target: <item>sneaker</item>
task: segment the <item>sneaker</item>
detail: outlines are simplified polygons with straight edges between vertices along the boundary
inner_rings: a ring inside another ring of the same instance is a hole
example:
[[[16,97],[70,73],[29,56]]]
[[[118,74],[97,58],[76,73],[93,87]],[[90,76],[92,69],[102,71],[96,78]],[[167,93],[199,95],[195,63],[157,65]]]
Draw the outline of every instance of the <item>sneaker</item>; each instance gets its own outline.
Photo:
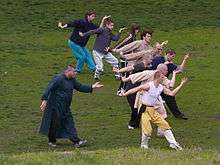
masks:
[[[73,143],[74,147],[79,148],[85,146],[87,142],[87,140],[80,140],[80,141],[74,144]]]
[[[134,127],[129,125],[128,126],[129,131],[130,130],[134,130]]]
[[[120,74],[115,74],[116,81],[117,80],[121,80],[121,78]]]
[[[181,114],[177,116],[174,116],[179,119],[188,120],[188,116],[187,118],[184,114]]]
[[[95,81],[96,80],[100,80],[100,78],[99,74],[95,73],[94,76]]]
[[[184,149],[177,143],[176,144],[172,143],[168,146],[171,148],[176,150],[180,150],[180,151]]]
[[[57,146],[56,143],[48,142],[48,146],[51,147],[56,147]]]
[[[116,94],[118,96],[123,96],[121,94],[121,90],[118,90]]]
[[[141,144],[141,148],[146,149],[150,148],[148,147],[148,143],[149,137],[148,138],[145,134],[144,137],[142,133]]]
[[[121,89],[117,91],[116,95],[118,96],[122,96],[122,93],[126,92],[123,90],[125,89]]]
[[[148,149],[149,148],[147,144],[141,144],[141,148],[146,149]]]

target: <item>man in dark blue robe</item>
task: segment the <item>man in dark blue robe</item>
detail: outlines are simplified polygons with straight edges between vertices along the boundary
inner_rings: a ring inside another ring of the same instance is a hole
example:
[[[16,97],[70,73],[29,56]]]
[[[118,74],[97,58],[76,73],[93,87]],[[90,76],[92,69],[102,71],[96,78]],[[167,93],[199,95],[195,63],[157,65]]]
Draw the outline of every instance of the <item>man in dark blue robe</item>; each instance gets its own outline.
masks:
[[[102,87],[103,85],[99,84],[99,82],[92,85],[83,85],[75,79],[76,75],[76,70],[72,66],[68,66],[64,72],[54,77],[50,82],[43,95],[41,99],[42,103],[40,107],[44,112],[39,132],[42,134],[47,135],[49,140],[49,146],[56,147],[56,138],[69,138],[73,143],[74,147],[79,147],[85,144],[87,140],[80,140],[77,134],[70,107],[72,99],[73,91],[76,90],[81,92],[90,93],[94,90]]]

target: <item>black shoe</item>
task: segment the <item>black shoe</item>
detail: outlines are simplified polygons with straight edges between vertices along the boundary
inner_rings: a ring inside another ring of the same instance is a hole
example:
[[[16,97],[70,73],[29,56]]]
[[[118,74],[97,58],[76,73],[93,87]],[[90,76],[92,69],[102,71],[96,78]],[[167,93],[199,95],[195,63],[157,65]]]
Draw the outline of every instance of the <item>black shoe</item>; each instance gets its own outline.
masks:
[[[188,120],[188,118],[183,114],[181,114],[177,116],[174,116],[179,119]]]
[[[87,142],[87,140],[81,140],[73,144],[74,147],[79,148],[85,146]]]

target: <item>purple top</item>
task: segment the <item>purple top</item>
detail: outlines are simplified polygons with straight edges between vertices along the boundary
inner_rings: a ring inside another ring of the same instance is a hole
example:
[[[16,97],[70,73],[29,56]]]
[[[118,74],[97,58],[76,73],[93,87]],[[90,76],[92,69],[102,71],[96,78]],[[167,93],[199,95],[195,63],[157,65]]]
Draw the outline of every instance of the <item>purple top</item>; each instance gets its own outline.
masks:
[[[84,33],[84,37],[91,36],[89,35],[97,34],[96,40],[94,46],[93,45],[93,50],[94,50],[100,53],[106,54],[109,52],[106,50],[110,45],[112,40],[113,41],[118,41],[120,37],[120,33],[116,34],[118,35],[114,35],[113,36],[112,31],[105,27],[100,27],[100,28],[93,30],[87,31],[89,32]]]

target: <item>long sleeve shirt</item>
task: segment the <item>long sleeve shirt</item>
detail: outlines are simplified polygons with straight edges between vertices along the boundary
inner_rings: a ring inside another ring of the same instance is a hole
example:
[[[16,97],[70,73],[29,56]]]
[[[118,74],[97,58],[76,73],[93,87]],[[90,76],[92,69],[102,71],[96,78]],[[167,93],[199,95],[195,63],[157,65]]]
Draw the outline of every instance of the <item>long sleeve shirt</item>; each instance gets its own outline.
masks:
[[[79,32],[80,32],[84,33],[90,31],[88,30],[93,30],[98,28],[99,27],[91,22],[87,22],[89,21],[85,19],[79,19],[81,20],[77,20],[67,23],[67,28],[73,28],[73,30],[70,37],[70,40],[79,45],[83,47],[86,46],[87,43],[90,37],[88,36],[83,37],[79,36]]]
[[[75,129],[71,111],[70,106],[72,101],[73,91],[76,90],[81,92],[85,92],[87,93],[92,92],[92,85],[84,85],[79,82],[74,78],[67,78],[63,73],[54,77],[50,82],[43,95],[41,99],[43,100],[47,100],[47,105],[43,115],[41,124],[39,132],[42,134],[47,135],[49,134],[50,127],[52,118],[53,118],[53,112],[56,112],[56,121],[57,125],[55,129],[56,129],[56,137],[59,138],[73,138],[76,136],[74,135]]]
[[[92,86],[90,85],[84,85],[79,82],[74,78],[69,79],[63,74],[59,74],[52,79],[49,84],[41,98],[43,100],[48,100],[48,105],[53,107],[57,105],[58,102],[60,102],[60,104],[64,104],[70,106],[72,100],[73,90],[76,90],[81,92],[85,92],[87,93],[92,92]]]
[[[132,42],[136,41],[136,35],[135,34],[133,35],[131,34],[121,42],[115,46],[115,49],[119,49],[123,47],[128,44],[132,43]]]
[[[118,35],[114,35],[113,36],[112,31],[105,27],[100,27],[100,28],[93,30],[87,31],[89,32],[84,33],[84,37],[87,37],[94,34],[97,34],[96,40],[94,46],[93,45],[93,50],[94,50],[101,53],[106,54],[109,52],[106,50],[110,45],[112,40],[113,41],[118,41],[120,37],[120,33],[116,34]]]
[[[151,49],[152,48],[151,46],[146,44],[145,41],[141,40],[136,40],[138,41],[131,42],[131,43],[126,45],[119,49],[116,49],[116,53],[120,53],[122,52],[123,54],[127,54],[131,52],[135,53],[138,52]]]

